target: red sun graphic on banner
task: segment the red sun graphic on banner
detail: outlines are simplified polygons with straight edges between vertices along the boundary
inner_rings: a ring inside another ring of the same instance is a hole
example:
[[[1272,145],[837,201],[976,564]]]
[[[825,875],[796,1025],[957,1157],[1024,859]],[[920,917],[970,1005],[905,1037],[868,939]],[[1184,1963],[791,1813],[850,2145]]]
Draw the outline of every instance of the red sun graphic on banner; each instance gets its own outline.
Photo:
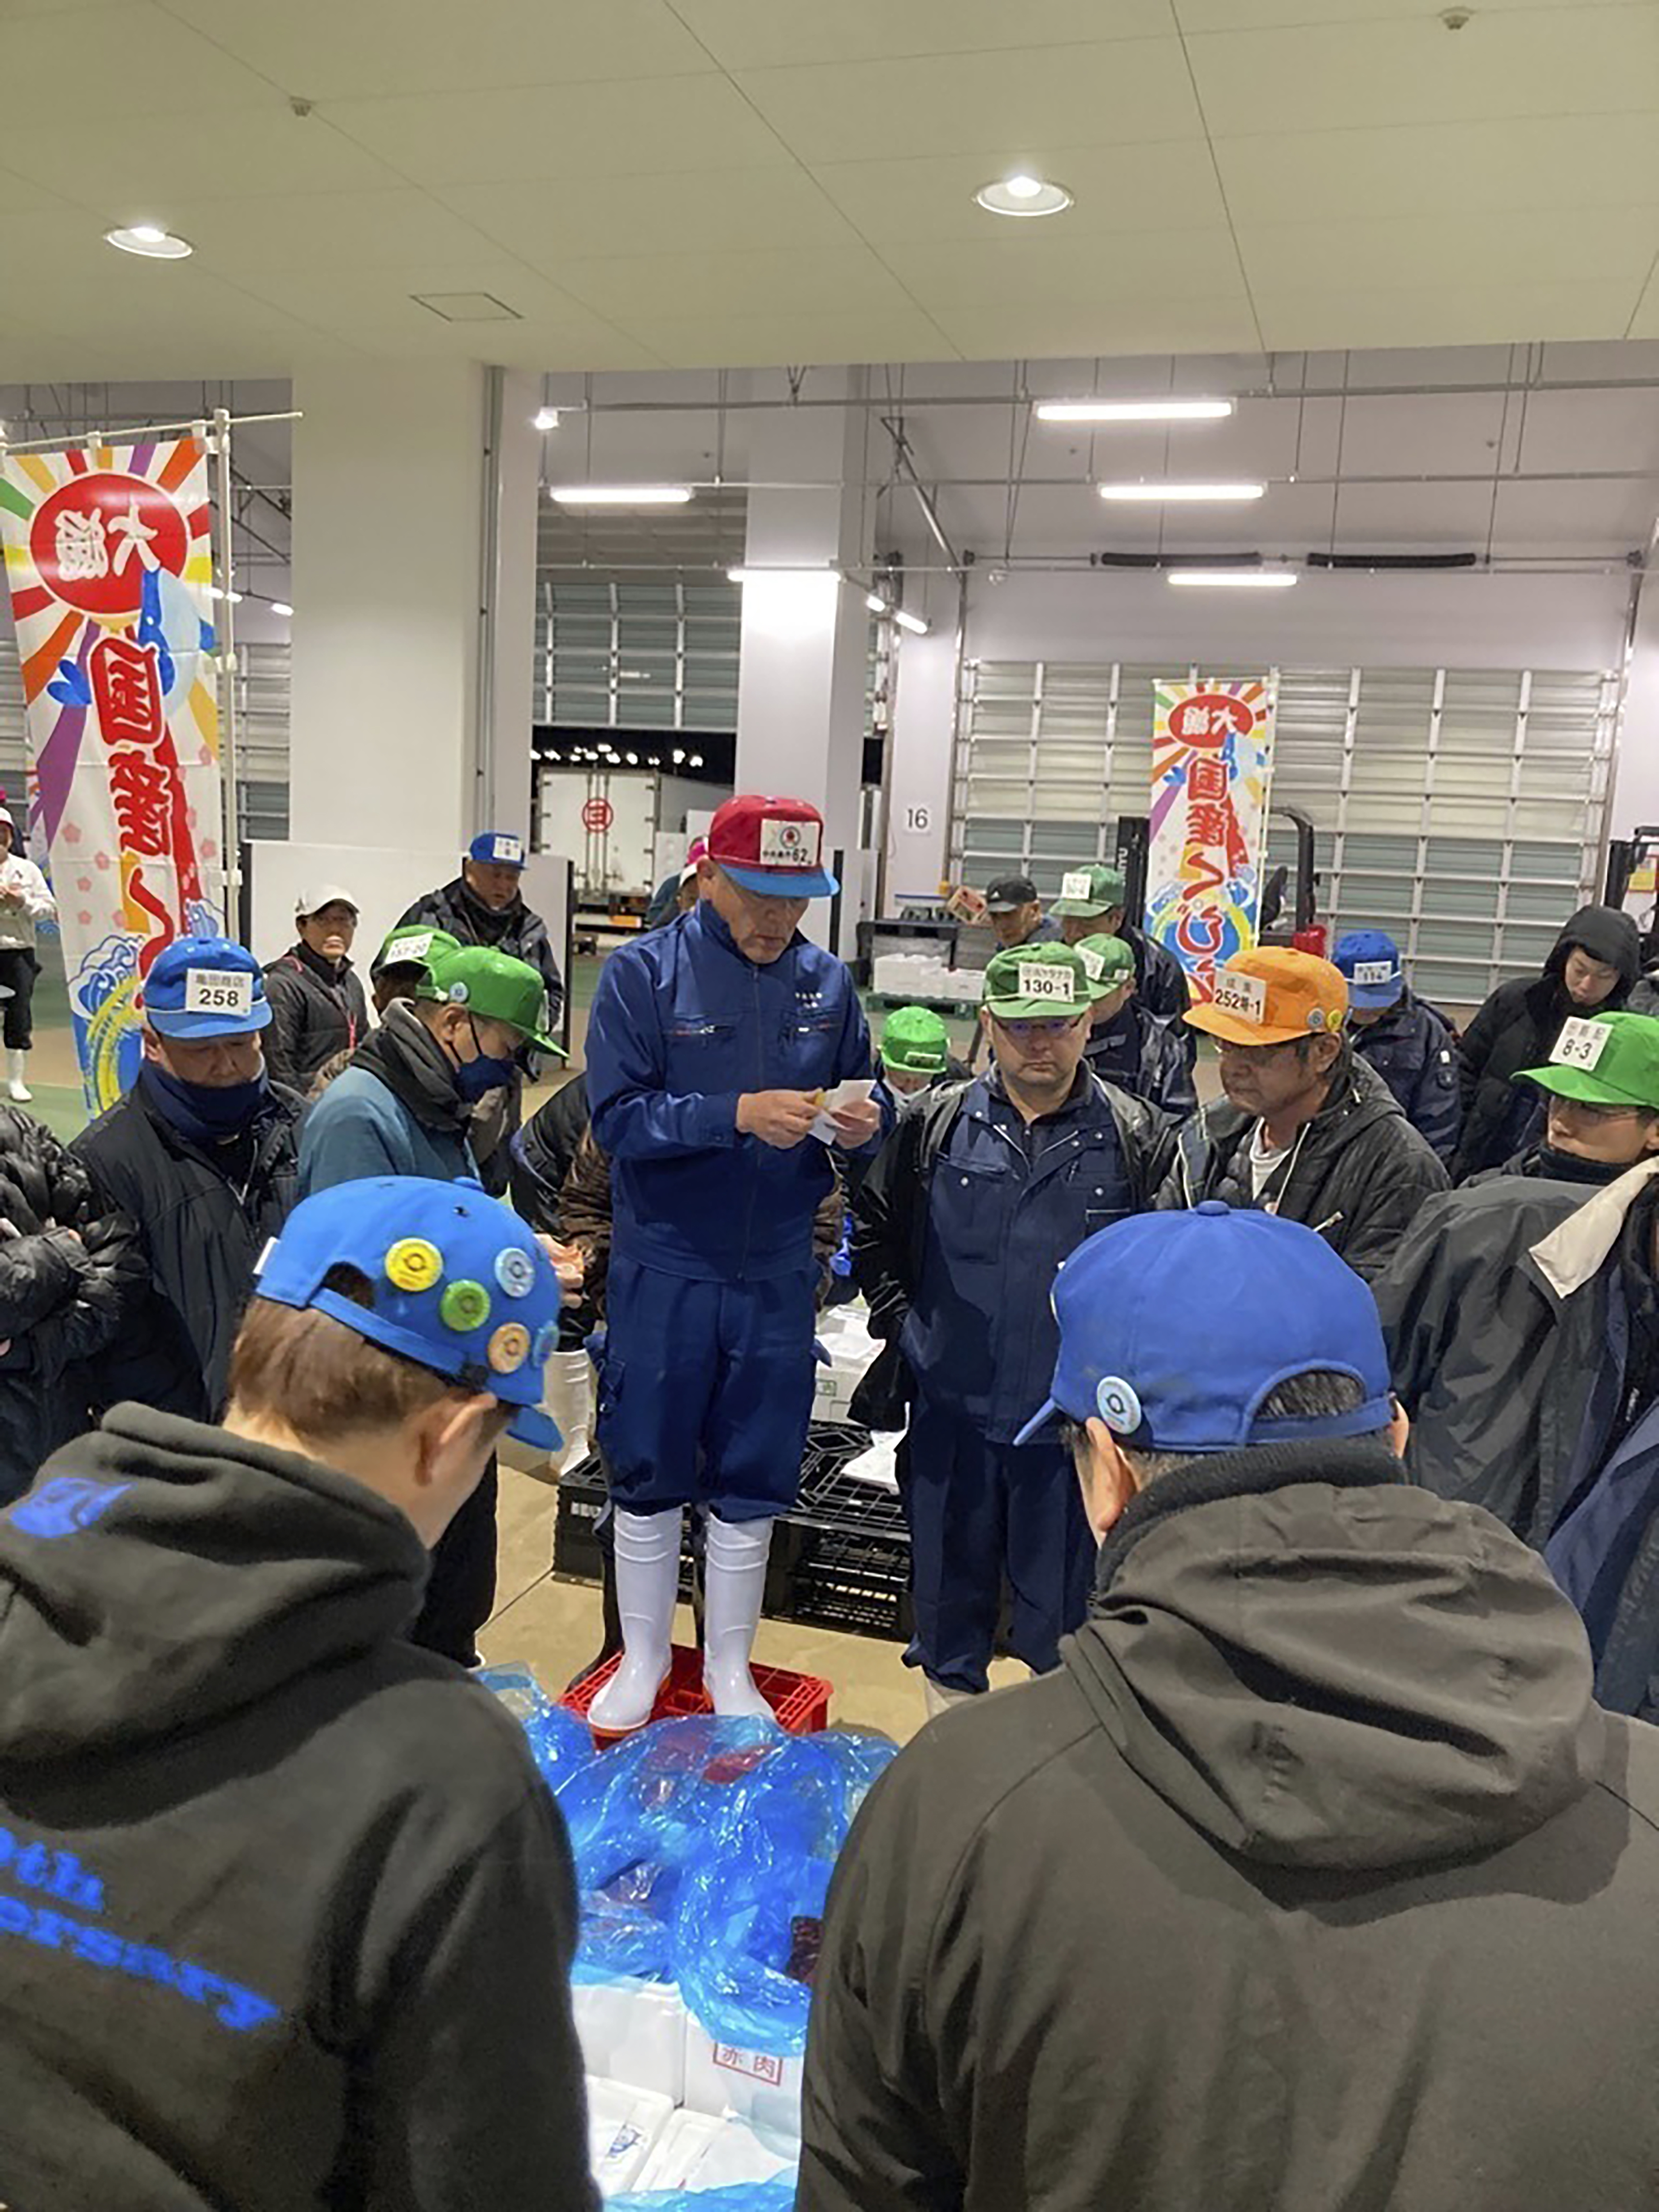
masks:
[[[1255,726],[1255,715],[1249,703],[1232,695],[1218,692],[1201,692],[1174,708],[1170,716],[1169,726],[1171,737],[1187,744],[1204,748],[1220,747],[1229,735],[1249,736]]]
[[[30,552],[42,583],[69,607],[104,620],[135,619],[140,612],[145,574],[160,568],[180,575],[186,562],[189,541],[185,519],[169,495],[152,482],[130,475],[93,473],[70,478],[37,508],[29,529]]]

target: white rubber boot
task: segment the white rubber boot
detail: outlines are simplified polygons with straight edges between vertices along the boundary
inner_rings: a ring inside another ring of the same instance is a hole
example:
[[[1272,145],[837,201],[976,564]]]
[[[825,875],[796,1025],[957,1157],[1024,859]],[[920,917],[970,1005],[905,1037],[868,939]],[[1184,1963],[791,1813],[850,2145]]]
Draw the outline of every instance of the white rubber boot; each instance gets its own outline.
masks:
[[[562,1473],[581,1463],[589,1455],[593,1417],[594,1370],[586,1351],[555,1352],[547,1364],[544,1383],[545,1403],[564,1440],[562,1449],[552,1455],[553,1471]]]
[[[624,1655],[613,1678],[594,1699],[588,1716],[592,1725],[602,1731],[620,1734],[642,1726],[649,1718],[670,1668],[673,1612],[678,1598],[683,1516],[678,1508],[654,1514],[636,1515],[618,1510],[615,1516],[614,1538],[617,1598],[624,1641]]]
[[[924,1675],[923,1681],[925,1707],[927,1717],[931,1720],[955,1706],[971,1702],[978,1693],[949,1688]]]
[[[21,1103],[31,1103],[33,1096],[25,1080],[28,1054],[27,1050],[15,1049],[9,1053],[9,1095],[13,1102]]]
[[[712,1513],[707,1521],[704,1568],[704,1682],[717,1717],[770,1717],[770,1709],[755,1685],[749,1663],[762,1609],[773,1524],[769,1519],[729,1524]]]

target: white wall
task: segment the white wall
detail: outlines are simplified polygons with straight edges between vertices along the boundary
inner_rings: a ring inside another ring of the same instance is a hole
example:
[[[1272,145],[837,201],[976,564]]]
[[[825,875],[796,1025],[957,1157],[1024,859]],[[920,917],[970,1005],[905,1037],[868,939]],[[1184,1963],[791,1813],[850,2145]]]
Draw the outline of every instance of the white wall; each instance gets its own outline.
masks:
[[[1011,574],[1000,585],[981,568],[970,580],[967,648],[970,659],[1169,661],[1173,672],[1197,661],[1217,672],[1224,661],[1238,665],[1522,667],[1582,670],[1615,668],[1621,657],[1629,580],[1626,570],[1592,574],[1303,574],[1294,589],[1278,592],[1180,591],[1158,574],[1112,571]]]
[[[1622,729],[1617,753],[1611,824],[1613,835],[1624,835],[1640,825],[1659,824],[1659,588],[1647,581],[1639,605],[1628,675]]]

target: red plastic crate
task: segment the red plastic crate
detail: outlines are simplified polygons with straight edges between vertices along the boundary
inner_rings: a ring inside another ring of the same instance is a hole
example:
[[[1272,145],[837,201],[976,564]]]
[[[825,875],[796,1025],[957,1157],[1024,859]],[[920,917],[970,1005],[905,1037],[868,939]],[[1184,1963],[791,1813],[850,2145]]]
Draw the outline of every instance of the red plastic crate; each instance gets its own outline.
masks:
[[[781,1727],[791,1735],[802,1735],[822,1731],[828,1726],[833,1685],[823,1680],[757,1664],[752,1667],[753,1680]],[[713,1708],[703,1687],[702,1656],[697,1650],[675,1645],[672,1650],[670,1673],[651,1715],[652,1721],[710,1714]],[[586,1720],[594,1698],[611,1679],[621,1660],[615,1656],[571,1686],[559,1702]],[[594,1729],[596,1739],[614,1741],[602,1731]]]

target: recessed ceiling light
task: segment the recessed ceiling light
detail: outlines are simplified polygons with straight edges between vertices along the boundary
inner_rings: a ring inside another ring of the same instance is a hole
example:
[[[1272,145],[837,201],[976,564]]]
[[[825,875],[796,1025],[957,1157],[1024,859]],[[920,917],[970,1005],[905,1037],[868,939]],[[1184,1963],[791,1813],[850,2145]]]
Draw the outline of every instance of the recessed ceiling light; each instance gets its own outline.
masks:
[[[1074,196],[1063,186],[1022,172],[1006,179],[989,182],[980,187],[974,196],[978,204],[989,212],[1007,216],[1030,218],[1056,215],[1072,207]]]
[[[234,590],[228,592],[216,586],[209,585],[207,595],[211,601],[226,601],[233,605],[242,603],[244,594]]]
[[[141,257],[164,259],[181,259],[189,257],[194,250],[189,242],[159,226],[147,223],[112,228],[105,234],[106,241],[119,251]]]
[[[286,602],[272,601],[270,605],[270,611],[280,617],[291,618],[294,613],[293,606]]]
[[[1231,398],[1121,400],[1042,401],[1036,404],[1034,413],[1042,422],[1078,424],[1166,421],[1199,421],[1224,419],[1233,414],[1235,403]]]
[[[1109,501],[1166,502],[1240,502],[1255,501],[1264,496],[1266,486],[1259,482],[1202,483],[1163,482],[1102,483],[1098,488],[1099,497]]]
[[[641,484],[635,485],[578,485],[550,487],[550,496],[558,504],[569,507],[591,506],[665,506],[687,504],[693,497],[692,489],[684,485]]]
[[[930,626],[926,620],[903,609],[895,609],[893,619],[903,629],[914,635],[927,635]]]
[[[866,605],[869,611],[878,615],[886,615],[890,611],[888,602],[879,595],[874,592],[866,594]]]
[[[1287,567],[1208,570],[1195,568],[1176,569],[1168,572],[1168,581],[1173,586],[1191,588],[1249,588],[1278,589],[1291,587],[1298,581],[1297,570]]]
[[[539,432],[546,433],[556,430],[559,426],[559,410],[552,406],[544,406],[538,409],[532,419],[532,427]]]

